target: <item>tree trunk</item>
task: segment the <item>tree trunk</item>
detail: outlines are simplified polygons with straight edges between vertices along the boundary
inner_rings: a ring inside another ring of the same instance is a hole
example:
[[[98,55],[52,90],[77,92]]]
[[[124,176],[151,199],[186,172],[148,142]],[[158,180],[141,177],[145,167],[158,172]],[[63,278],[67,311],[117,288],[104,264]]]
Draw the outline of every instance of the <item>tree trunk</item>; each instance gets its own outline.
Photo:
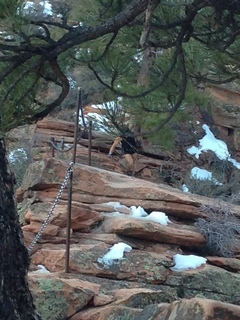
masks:
[[[24,244],[22,231],[19,223],[17,211],[14,199],[14,190],[13,192],[14,179],[13,175],[9,172],[7,165],[5,144],[3,138],[0,138],[0,320],[37,320],[41,319],[37,312],[33,303],[33,299],[27,281],[27,274],[30,261],[28,251]]]

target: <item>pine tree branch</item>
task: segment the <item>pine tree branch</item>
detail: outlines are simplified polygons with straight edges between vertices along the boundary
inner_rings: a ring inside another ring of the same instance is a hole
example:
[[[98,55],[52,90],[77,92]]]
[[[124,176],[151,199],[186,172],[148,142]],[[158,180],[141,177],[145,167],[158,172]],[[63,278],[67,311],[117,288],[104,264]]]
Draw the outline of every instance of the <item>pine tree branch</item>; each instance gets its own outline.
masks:
[[[170,66],[167,70],[161,77],[156,85],[151,87],[150,89],[141,92],[141,93],[133,95],[128,94],[124,92],[122,92],[116,89],[112,86],[108,84],[101,78],[97,72],[93,67],[91,63],[88,63],[88,65],[89,69],[93,72],[98,81],[114,93],[120,96],[125,97],[131,99],[135,99],[143,97],[151,93],[162,86],[168,78],[173,71],[177,63],[178,54],[178,50],[175,50],[174,56],[173,57],[172,62]]]
[[[62,103],[62,102],[67,96],[69,92],[70,87],[69,82],[66,76],[62,71],[56,59],[54,59],[49,61],[49,64],[52,70],[57,77],[61,81],[62,85],[62,90],[60,94],[56,100],[49,104],[45,106],[44,110],[41,110],[43,111],[37,113],[30,118],[31,121],[36,121],[45,117],[46,116],[53,110]]]
[[[11,57],[11,60],[12,64],[7,65],[4,70],[1,71],[0,78],[0,85],[4,80],[4,79],[17,69],[20,65],[22,65],[27,61],[30,59],[31,59],[32,55],[31,53],[26,53],[19,56]],[[1,62],[1,58],[0,60]]]
[[[21,80],[27,75],[35,69],[37,68],[35,67],[39,67],[39,63],[37,62],[30,66],[26,67],[26,69],[22,72],[20,74],[11,84],[8,88],[4,95],[0,101],[0,105],[3,105],[7,99],[10,94]]]
[[[126,26],[142,13],[146,10],[148,4],[148,0],[133,0],[118,14],[113,18],[109,19],[97,26],[92,27],[90,26],[80,25],[77,27],[73,28],[65,35],[60,39],[59,39],[57,47],[50,51],[48,57],[50,58],[58,56],[59,54],[76,45],[92,40],[99,38],[107,34],[115,33],[125,26]],[[159,4],[162,0],[158,0]]]

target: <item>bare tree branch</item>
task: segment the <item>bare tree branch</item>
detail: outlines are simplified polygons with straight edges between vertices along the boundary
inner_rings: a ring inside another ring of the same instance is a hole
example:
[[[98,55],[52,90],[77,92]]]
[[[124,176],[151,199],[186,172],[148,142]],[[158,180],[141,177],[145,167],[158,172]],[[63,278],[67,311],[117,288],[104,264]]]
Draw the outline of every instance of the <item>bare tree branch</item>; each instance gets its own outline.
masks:
[[[159,3],[159,1],[157,0],[149,0],[149,1],[145,14],[145,22],[144,27],[139,43],[142,48],[144,48],[146,45],[148,38],[150,32],[152,19],[153,13],[155,9]]]

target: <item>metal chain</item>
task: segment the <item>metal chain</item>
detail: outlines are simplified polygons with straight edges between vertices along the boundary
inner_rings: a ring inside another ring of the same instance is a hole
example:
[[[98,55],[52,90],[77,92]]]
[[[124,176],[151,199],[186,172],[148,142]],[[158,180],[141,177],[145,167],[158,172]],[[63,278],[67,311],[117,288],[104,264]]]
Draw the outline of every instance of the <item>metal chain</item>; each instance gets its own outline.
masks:
[[[74,163],[72,161],[69,165],[68,169],[67,167],[67,172],[64,180],[61,185],[60,189],[51,209],[50,210],[48,214],[39,231],[33,240],[28,248],[29,253],[30,252],[36,244],[37,242],[41,237],[44,230],[48,224],[53,213],[56,207],[67,184],[68,180],[70,176],[73,171],[73,167]]]

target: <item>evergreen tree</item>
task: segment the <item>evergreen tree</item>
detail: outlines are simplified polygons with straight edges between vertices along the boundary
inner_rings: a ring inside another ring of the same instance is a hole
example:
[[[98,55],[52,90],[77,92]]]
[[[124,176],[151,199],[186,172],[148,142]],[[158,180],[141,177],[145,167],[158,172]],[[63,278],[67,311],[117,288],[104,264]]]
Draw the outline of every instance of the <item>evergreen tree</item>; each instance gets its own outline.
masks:
[[[127,112],[144,115],[150,113],[159,119],[152,131],[157,131],[170,120],[180,107],[200,98],[195,88],[200,84],[219,84],[238,80],[239,24],[239,1],[161,0],[135,0],[131,1],[117,0],[98,1],[100,0],[83,1],[71,0],[67,2],[53,3],[52,15],[47,15],[37,7],[37,11],[18,0],[1,0],[1,13],[0,66],[1,74],[0,79],[2,130],[8,130],[16,125],[42,118],[62,103],[69,93],[69,75],[73,68],[78,68],[83,73],[81,79],[87,74],[100,82],[102,95],[98,95],[100,102],[121,97],[123,106]],[[60,92],[56,99],[47,104],[39,93],[40,88],[46,83],[52,83],[60,88]],[[93,91],[83,80],[80,84],[87,91]]]

